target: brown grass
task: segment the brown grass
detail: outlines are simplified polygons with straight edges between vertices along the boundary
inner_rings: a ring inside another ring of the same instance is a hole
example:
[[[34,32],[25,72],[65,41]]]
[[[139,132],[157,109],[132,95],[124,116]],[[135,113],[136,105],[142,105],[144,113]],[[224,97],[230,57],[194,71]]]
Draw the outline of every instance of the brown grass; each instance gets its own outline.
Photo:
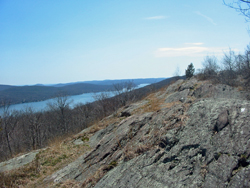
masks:
[[[166,96],[164,97],[159,97],[163,94],[167,87],[165,87],[158,91],[159,92],[153,93],[151,94],[144,98],[146,99],[143,99],[149,102],[143,106],[139,109],[136,110],[137,114],[139,111],[140,113],[151,112],[156,112],[163,108],[172,108],[173,106],[181,104],[181,102],[179,101],[177,101],[169,103],[165,103]],[[196,83],[194,90],[200,87],[202,83],[198,83],[197,85]],[[188,96],[189,100],[192,102],[196,99],[193,97]],[[189,104],[184,104],[187,106],[189,106]]]
[[[127,161],[128,161],[136,157],[137,156],[134,149],[134,146],[130,144],[127,144],[124,148],[123,152],[124,156],[124,160]]]
[[[123,148],[124,160],[126,161],[130,160],[142,154],[151,149],[152,149],[153,145],[149,144],[149,142],[147,143],[134,144],[130,142]]]
[[[162,103],[163,105],[164,99],[157,97],[155,93],[154,94],[150,94],[149,96],[144,99],[145,100],[149,102],[143,106],[139,109],[138,108],[137,112],[139,111],[140,113],[151,112],[157,111],[161,109],[162,108],[161,105]]]
[[[242,86],[238,86],[238,91],[244,91],[244,88]]]
[[[43,183],[43,179],[63,167],[75,160],[84,153],[89,150],[89,146],[87,144],[79,146],[74,145],[72,141],[62,141],[61,137],[57,140],[54,140],[53,146],[52,144],[46,149],[39,152],[33,162],[24,166],[24,167],[0,174],[0,187],[44,187]],[[66,187],[71,183],[66,181],[66,184],[58,185],[60,187]]]
[[[10,172],[0,173],[0,187],[12,187],[14,188],[19,187],[28,183],[39,176],[40,168],[39,170],[39,165],[37,162],[37,160],[36,159],[33,163],[23,168],[20,168],[14,172]]]
[[[77,158],[90,149],[88,145],[88,139],[97,131],[105,128],[109,125],[114,123],[118,123],[125,118],[120,118],[116,116],[110,116],[96,123],[87,131],[81,134],[72,135],[68,135],[61,137],[57,137],[49,142],[47,149],[40,151],[37,155],[35,160],[31,163],[25,166],[18,169],[3,173],[0,173],[0,187],[29,187],[58,187],[81,187],[77,182],[69,180],[55,185],[44,185],[43,179],[77,159]],[[73,141],[80,138],[85,138],[82,140],[86,143],[83,145],[74,145]],[[95,176],[95,180],[102,176],[102,171],[99,171]],[[105,171],[105,168],[107,171],[107,167],[103,167]]]
[[[117,124],[123,119],[125,118],[118,117],[118,116],[114,114],[115,115],[111,115],[105,118],[100,121],[95,123],[95,124],[91,126],[90,130],[86,132],[87,134],[92,135],[98,131],[103,129],[110,125],[111,124],[117,123],[115,124]],[[119,111],[121,111],[120,109]],[[119,113],[118,111],[117,113]]]
[[[135,153],[139,155],[144,153],[152,148],[152,147],[153,146],[144,144],[140,144],[136,147],[135,152]]]
[[[201,167],[200,173],[203,178],[205,178],[208,172],[208,168],[206,164],[202,166]]]
[[[66,188],[81,188],[81,183],[78,182],[74,180],[66,180],[66,181],[61,183],[57,185],[57,187]]]
[[[88,178],[82,183],[82,187],[93,187],[105,174],[116,166],[117,166],[117,162],[116,161],[112,161],[110,164],[106,165],[104,165],[97,170],[94,175]]]

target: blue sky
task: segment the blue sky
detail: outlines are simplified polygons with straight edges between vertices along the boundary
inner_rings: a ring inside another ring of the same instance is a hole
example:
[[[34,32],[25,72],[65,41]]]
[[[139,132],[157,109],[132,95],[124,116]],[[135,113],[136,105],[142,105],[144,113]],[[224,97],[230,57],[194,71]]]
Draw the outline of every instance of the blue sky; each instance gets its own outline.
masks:
[[[225,6],[222,0],[205,0],[201,1],[193,0],[177,0],[173,1],[159,0],[76,0],[72,1],[68,0],[0,0],[0,84],[12,84],[10,85],[65,83],[70,82],[92,80],[172,77],[178,65],[183,75],[187,66],[192,62],[196,69],[200,68],[205,55],[215,55],[220,57],[230,48],[237,52],[243,52],[249,42],[248,26],[244,17],[239,15],[236,11]]]

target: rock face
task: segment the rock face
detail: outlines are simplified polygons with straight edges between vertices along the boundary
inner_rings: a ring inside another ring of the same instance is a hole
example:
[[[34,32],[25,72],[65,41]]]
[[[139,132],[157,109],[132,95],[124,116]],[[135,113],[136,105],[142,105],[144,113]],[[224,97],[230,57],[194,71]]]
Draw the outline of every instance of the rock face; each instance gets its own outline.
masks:
[[[11,170],[16,169],[25,165],[31,162],[35,159],[37,153],[38,155],[39,151],[40,150],[36,150],[36,151],[31,152],[20,156],[9,160],[4,162],[1,162],[0,165],[0,172],[8,171]]]
[[[89,144],[93,149],[73,162],[57,172],[46,178],[43,182],[61,182],[69,179],[73,179],[83,183],[82,187],[97,187],[95,188],[114,187],[139,187],[143,188],[148,187],[243,187],[250,187],[250,102],[246,100],[246,93],[238,91],[237,88],[221,85],[216,85],[191,79],[186,81],[180,80],[170,86],[164,91],[159,92],[137,104],[133,104],[124,109],[120,116],[120,120],[95,133],[89,140]]]
[[[221,99],[216,100],[206,99],[193,104],[186,114],[190,117],[186,125],[167,131],[162,134],[162,142],[157,149],[153,149],[133,159],[122,164],[111,171],[99,181],[95,187],[250,187],[250,170],[249,166],[250,142],[250,129],[249,125],[250,119],[249,112],[250,106],[249,102],[245,101]],[[241,112],[243,108],[249,110]]]

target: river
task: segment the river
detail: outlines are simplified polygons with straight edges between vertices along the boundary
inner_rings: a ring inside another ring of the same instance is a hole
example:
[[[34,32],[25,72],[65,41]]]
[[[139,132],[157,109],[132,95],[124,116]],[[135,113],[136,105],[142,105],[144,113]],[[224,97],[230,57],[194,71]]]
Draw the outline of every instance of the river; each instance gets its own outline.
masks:
[[[19,104],[10,105],[9,108],[10,111],[16,110],[19,111],[24,110],[31,107],[34,111],[38,112],[41,111],[45,111],[49,109],[48,107],[48,103],[50,103],[54,101],[56,99],[48,99],[48,100],[36,102],[23,103]],[[68,96],[68,100],[71,101],[70,106],[72,108],[79,104],[85,104],[90,102],[94,102],[95,100],[93,96],[101,93],[103,92],[99,92],[97,93],[85,93],[80,95],[76,95]],[[146,87],[144,86],[150,85],[145,83],[146,84],[141,84],[136,87],[137,88]],[[106,92],[110,97],[113,96],[113,93],[111,92]],[[3,113],[3,108],[0,108],[0,115],[4,114]]]

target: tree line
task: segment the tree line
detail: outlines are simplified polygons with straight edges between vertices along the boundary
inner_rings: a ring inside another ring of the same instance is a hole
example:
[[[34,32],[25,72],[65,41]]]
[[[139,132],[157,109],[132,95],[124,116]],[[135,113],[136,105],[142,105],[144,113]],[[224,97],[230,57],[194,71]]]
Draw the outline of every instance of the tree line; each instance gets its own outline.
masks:
[[[245,90],[250,90],[250,45],[248,45],[245,50],[244,54],[236,54],[233,50],[229,49],[229,51],[225,53],[224,54],[223,58],[219,61],[217,57],[213,56],[206,56],[203,61],[202,64],[202,69],[198,70],[197,73],[198,78],[203,79],[209,79],[213,81],[215,83],[219,83],[226,84],[232,86],[240,86]]]

